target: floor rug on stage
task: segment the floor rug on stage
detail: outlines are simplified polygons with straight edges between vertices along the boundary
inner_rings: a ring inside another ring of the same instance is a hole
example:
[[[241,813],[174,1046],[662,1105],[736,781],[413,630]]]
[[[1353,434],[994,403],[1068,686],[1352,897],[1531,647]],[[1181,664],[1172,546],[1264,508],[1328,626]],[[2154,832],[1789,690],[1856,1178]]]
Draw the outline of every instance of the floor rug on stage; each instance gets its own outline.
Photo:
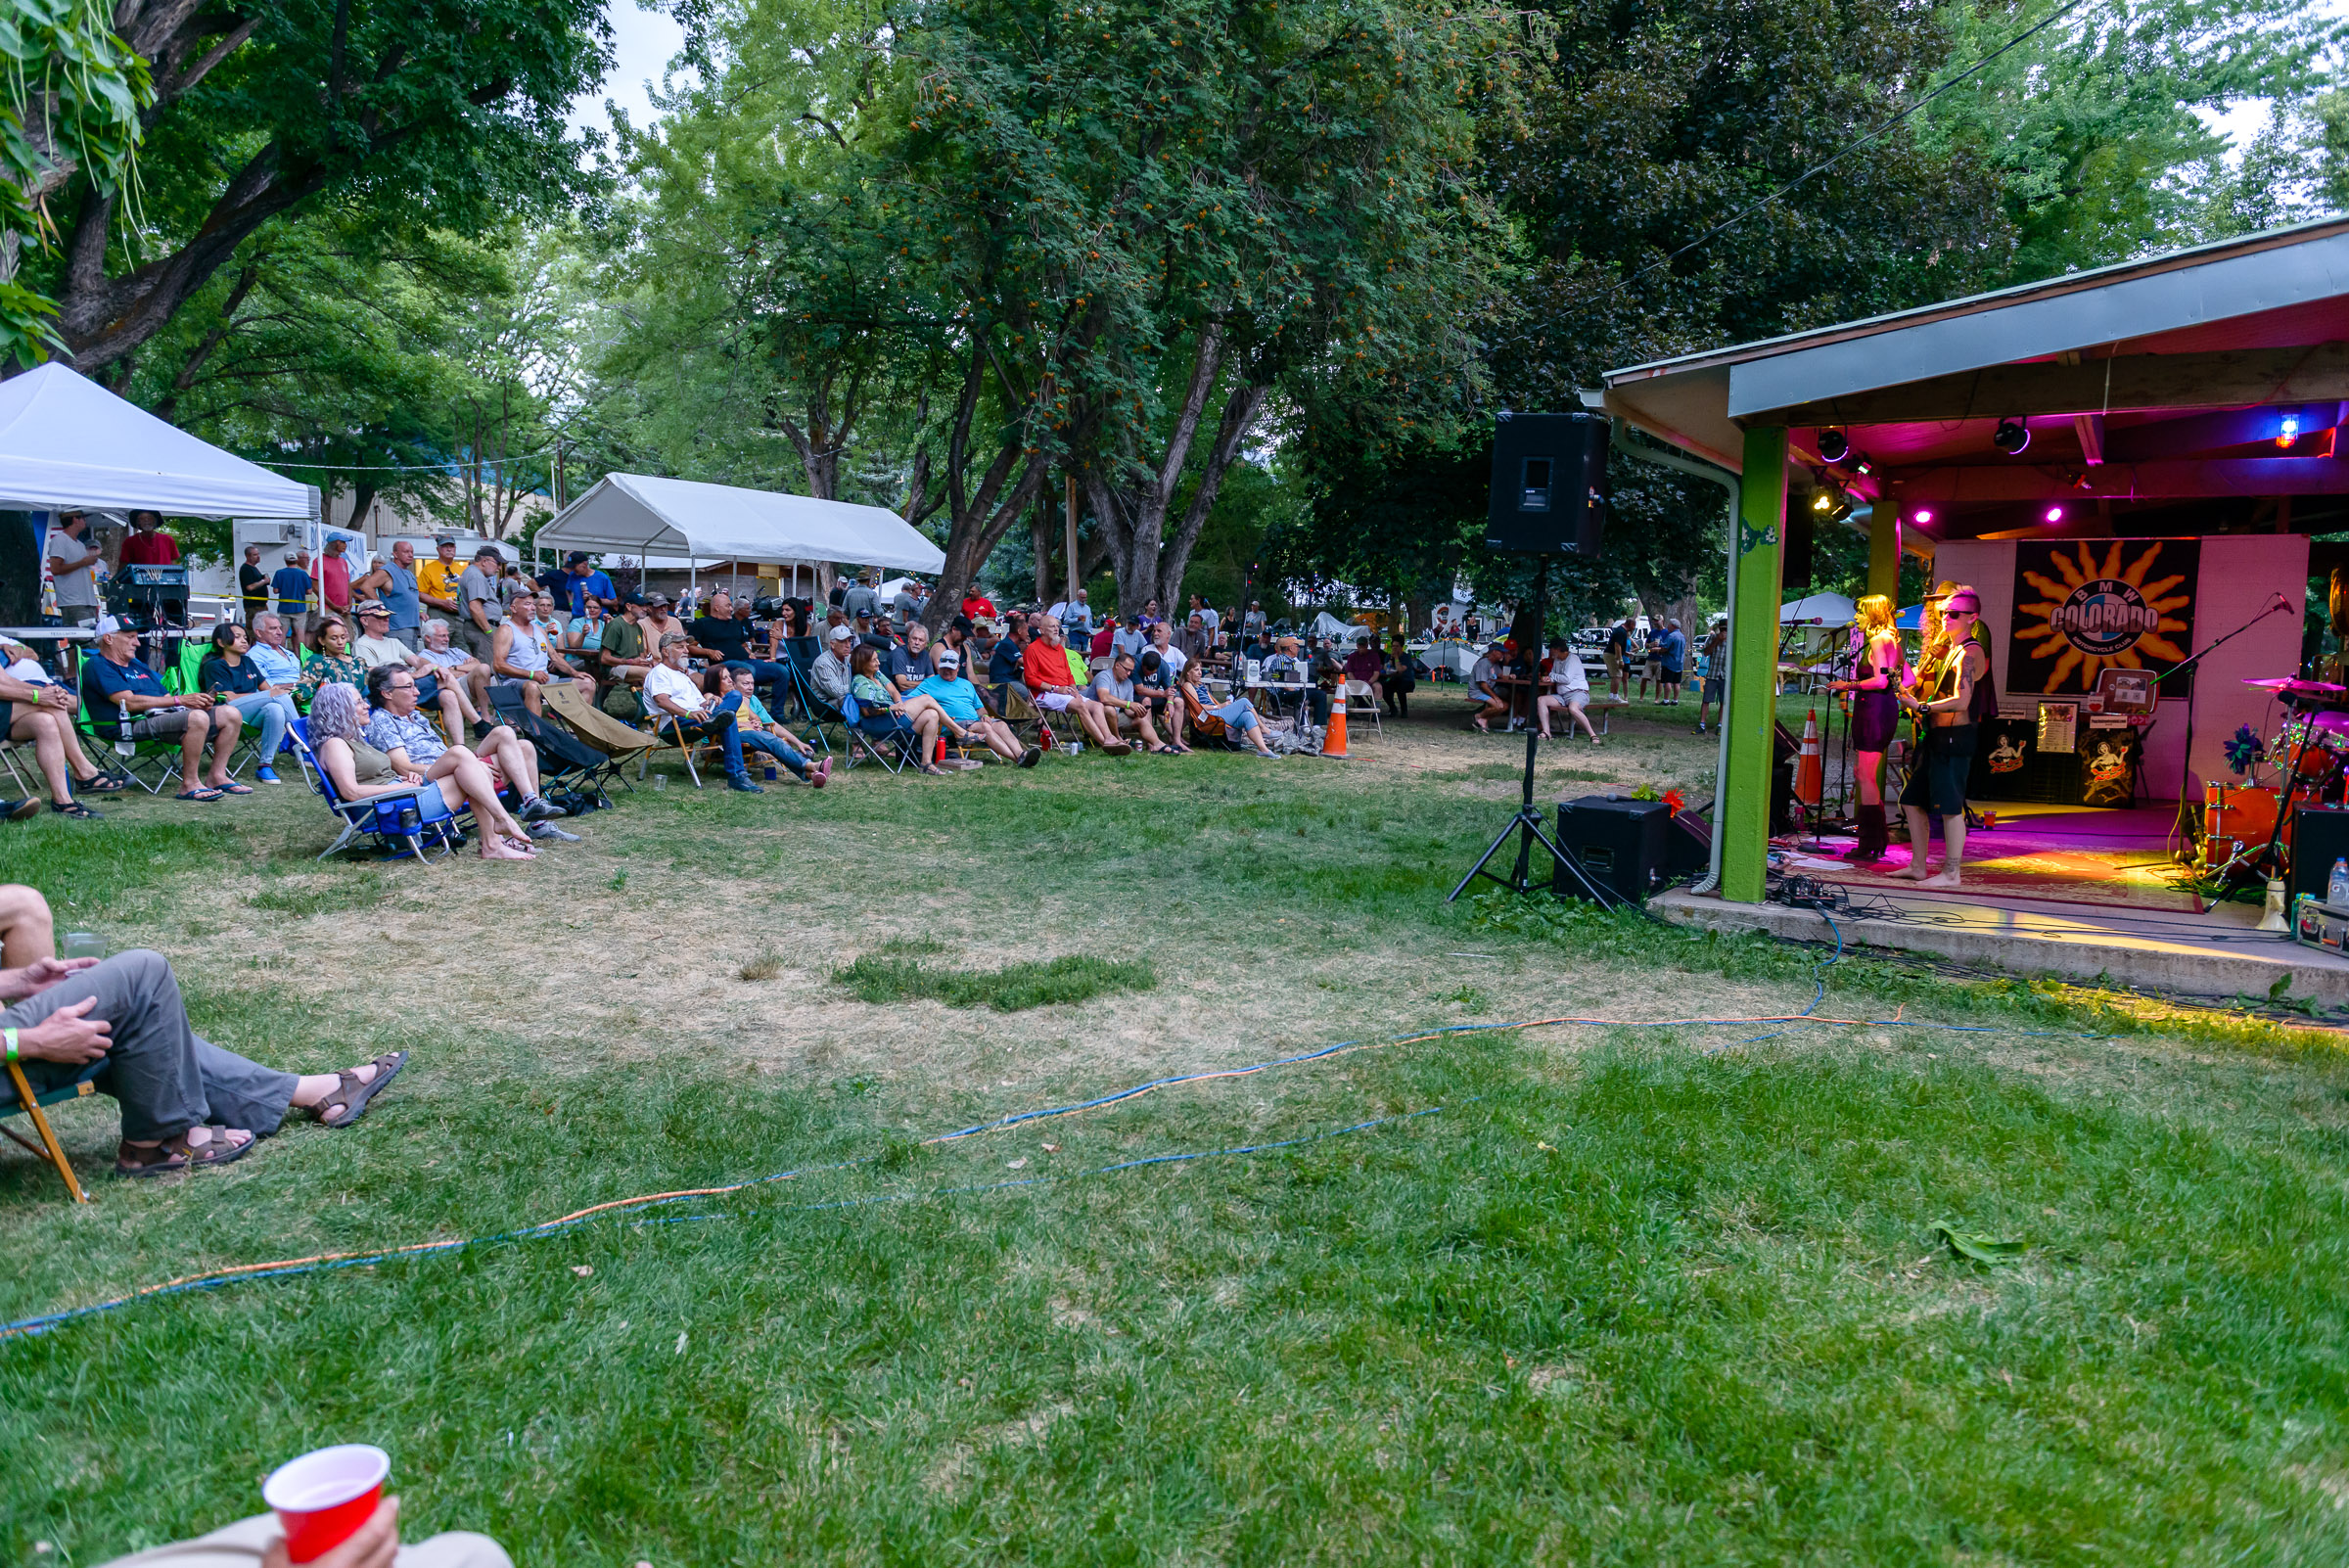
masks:
[[[2167,847],[2175,807],[2117,810],[2017,810],[2001,807],[1995,828],[1968,833],[1963,887],[1979,893],[2161,910],[2196,910],[2200,904]],[[1828,833],[1813,848],[1811,841],[1773,841],[1773,848],[1785,850],[1787,871],[1852,886],[1909,887],[1914,885],[1889,874],[1909,864],[1909,847],[1896,843],[1875,868],[1858,869],[1836,856],[1852,846],[1851,837]]]

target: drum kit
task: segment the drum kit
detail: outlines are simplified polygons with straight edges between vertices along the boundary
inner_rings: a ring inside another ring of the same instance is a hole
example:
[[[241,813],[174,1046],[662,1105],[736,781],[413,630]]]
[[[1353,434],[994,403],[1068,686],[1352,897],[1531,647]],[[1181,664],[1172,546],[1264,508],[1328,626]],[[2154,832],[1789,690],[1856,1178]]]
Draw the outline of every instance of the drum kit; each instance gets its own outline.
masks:
[[[2271,692],[2288,711],[2275,737],[2259,749],[2277,770],[2273,785],[2206,783],[2202,862],[2207,872],[2224,878],[2237,872],[2273,876],[2287,872],[2293,836],[2292,813],[2300,806],[2341,805],[2349,782],[2349,686],[2290,677],[2246,679],[2245,684]]]

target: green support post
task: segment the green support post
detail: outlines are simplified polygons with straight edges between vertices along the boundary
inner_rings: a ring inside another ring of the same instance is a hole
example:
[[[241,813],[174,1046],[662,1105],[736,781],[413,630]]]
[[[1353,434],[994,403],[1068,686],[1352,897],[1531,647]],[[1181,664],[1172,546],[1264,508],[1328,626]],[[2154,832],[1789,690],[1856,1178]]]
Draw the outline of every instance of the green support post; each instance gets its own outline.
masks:
[[[1773,772],[1787,442],[1784,427],[1762,427],[1745,431],[1737,522],[1736,566],[1732,584],[1734,640],[1730,653],[1725,722],[1727,751],[1717,820],[1723,839],[1721,897],[1729,901],[1759,902],[1764,897]]]
[[[1897,501],[1887,494],[1875,503],[1869,520],[1869,552],[1866,592],[1886,596],[1898,608],[1901,548],[1901,526]]]

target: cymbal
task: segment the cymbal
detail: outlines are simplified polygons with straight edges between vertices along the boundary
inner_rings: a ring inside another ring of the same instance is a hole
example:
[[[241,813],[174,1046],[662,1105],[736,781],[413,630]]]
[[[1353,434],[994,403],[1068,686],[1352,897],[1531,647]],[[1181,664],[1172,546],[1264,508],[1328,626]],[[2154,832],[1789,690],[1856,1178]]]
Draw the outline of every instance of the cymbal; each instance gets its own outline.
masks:
[[[2288,677],[2268,677],[2264,678],[2246,678],[2242,684],[2275,692],[2286,692],[2298,695],[2323,696],[2349,696],[2349,686]]]

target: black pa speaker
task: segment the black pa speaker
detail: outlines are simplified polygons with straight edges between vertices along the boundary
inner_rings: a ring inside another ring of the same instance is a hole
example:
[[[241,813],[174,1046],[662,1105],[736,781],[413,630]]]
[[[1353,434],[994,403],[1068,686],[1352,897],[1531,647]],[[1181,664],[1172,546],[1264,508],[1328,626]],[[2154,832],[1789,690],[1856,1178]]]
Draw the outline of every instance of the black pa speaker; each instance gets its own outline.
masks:
[[[1487,548],[1512,553],[1571,553],[1596,557],[1600,551],[1604,505],[1605,464],[1611,430],[1607,417],[1594,413],[1504,414],[1497,419]]]
[[[1575,860],[1591,881],[1634,902],[1644,900],[1665,878],[1671,854],[1669,835],[1673,809],[1663,802],[1592,796],[1558,804],[1556,845]],[[1580,882],[1562,865],[1553,872],[1553,893],[1561,897],[1585,897]]]
[[[1807,507],[1788,508],[1784,520],[1781,582],[1791,596],[1807,596],[1814,574],[1816,530],[1813,515]],[[1799,584],[1802,595],[1792,594]]]
[[[2326,898],[2330,869],[2336,859],[2349,857],[2349,808],[2301,807],[2296,807],[2290,833],[2289,894],[2292,899],[2307,893],[2323,902]]]

